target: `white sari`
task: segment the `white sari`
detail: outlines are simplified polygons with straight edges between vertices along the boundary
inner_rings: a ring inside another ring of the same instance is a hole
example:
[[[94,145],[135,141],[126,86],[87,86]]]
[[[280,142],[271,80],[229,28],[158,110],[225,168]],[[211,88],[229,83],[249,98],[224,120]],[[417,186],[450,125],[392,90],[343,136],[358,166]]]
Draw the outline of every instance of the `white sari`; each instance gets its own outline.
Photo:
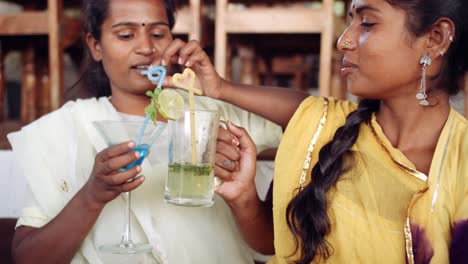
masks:
[[[244,243],[237,229],[228,207],[220,197],[215,197],[215,206],[208,208],[185,208],[168,205],[163,202],[164,183],[167,172],[167,130],[154,143],[150,156],[142,165],[142,174],[146,176],[146,182],[132,193],[132,235],[135,242],[151,243],[154,249],[150,254],[131,256],[104,254],[96,250],[99,245],[117,243],[120,239],[123,227],[124,198],[120,196],[106,205],[93,228],[83,242],[71,263],[157,263],[156,260],[161,263],[253,263],[252,252]],[[68,103],[58,110],[25,127],[20,131],[8,135],[20,167],[22,174],[26,177],[30,191],[30,201],[24,209],[17,225],[41,227],[54,218],[87,181],[91,171],[96,153],[105,148],[105,143],[90,122],[96,120],[118,120],[122,118],[116,111],[107,98],[95,98]],[[229,106],[225,107],[218,101],[206,98],[198,98],[198,104],[207,108],[220,110],[221,118],[245,126],[251,131],[261,150],[267,147],[274,147],[278,142],[281,135],[281,129],[264,120]],[[259,125],[263,130],[267,129],[271,133],[255,135]]]

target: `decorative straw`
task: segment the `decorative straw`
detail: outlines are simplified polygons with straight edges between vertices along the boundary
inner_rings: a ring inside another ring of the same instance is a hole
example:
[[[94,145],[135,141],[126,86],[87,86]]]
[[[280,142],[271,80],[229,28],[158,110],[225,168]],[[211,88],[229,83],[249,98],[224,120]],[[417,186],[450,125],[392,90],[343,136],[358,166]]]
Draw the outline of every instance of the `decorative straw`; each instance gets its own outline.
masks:
[[[192,164],[196,165],[197,161],[196,152],[196,141],[195,118],[195,113],[194,106],[195,102],[194,98],[194,94],[202,95],[202,91],[194,87],[195,83],[196,76],[194,72],[190,69],[186,68],[182,74],[176,74],[172,77],[174,85],[179,88],[189,91],[189,107],[190,117],[191,139],[191,150]],[[188,79],[188,84],[186,83]]]
[[[156,82],[158,83],[156,89],[162,89],[163,82],[165,78],[167,72],[165,67],[163,66],[151,66],[146,70],[141,72],[142,75],[147,75],[147,78],[152,82]],[[145,119],[141,128],[140,129],[137,140],[136,141],[136,145],[137,147],[140,143],[142,138],[145,130],[150,119],[150,115],[146,113]]]
[[[194,94],[192,90],[190,90],[189,93],[189,100],[190,118],[191,138],[191,148],[192,160],[192,164],[195,165],[197,164],[196,147],[196,138],[195,121],[194,102]]]

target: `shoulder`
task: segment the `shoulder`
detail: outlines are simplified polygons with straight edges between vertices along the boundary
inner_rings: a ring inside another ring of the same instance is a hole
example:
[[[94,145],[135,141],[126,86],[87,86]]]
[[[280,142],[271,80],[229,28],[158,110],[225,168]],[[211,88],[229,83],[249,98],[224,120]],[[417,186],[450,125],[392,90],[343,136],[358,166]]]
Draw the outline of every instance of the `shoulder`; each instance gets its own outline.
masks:
[[[353,102],[345,100],[341,100],[330,97],[328,98],[324,97],[320,97],[310,96],[304,100],[300,105],[296,112],[301,114],[305,112],[311,114],[310,110],[323,110],[326,104],[328,107],[328,111],[331,113],[341,113],[346,115],[353,111],[357,108],[357,104]]]
[[[61,118],[62,116],[70,114],[70,113],[80,109],[91,107],[94,105],[103,103],[100,101],[104,100],[108,100],[103,98],[96,99],[98,98],[90,98],[88,99],[80,99],[66,102],[65,104],[58,109],[43,116],[36,121],[31,124],[37,123],[41,123],[50,121],[55,119],[60,116]]]
[[[101,99],[92,98],[88,99],[81,99],[74,101],[69,101],[65,103],[62,107],[43,116],[37,120],[25,126],[19,131],[8,134],[8,139],[11,141],[16,138],[26,137],[30,136],[49,135],[53,135],[62,131],[68,131],[76,125],[74,121],[75,121],[74,113],[81,111],[81,109],[91,109],[93,105],[102,104]]]
[[[340,100],[333,98],[327,98],[311,96],[304,100],[296,111],[292,118],[288,127],[292,124],[293,127],[299,123],[318,123],[320,119],[325,116],[329,122],[331,120],[340,124],[345,122],[346,116],[357,108],[357,104],[353,102],[344,100]]]

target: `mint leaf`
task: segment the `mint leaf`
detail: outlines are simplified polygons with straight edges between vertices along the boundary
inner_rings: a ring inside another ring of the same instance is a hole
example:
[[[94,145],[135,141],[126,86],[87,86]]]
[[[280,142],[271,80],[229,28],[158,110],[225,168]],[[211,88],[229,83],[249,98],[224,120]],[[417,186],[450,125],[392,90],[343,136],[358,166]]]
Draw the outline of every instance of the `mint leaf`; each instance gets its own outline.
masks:
[[[146,94],[148,96],[151,98],[150,104],[149,105],[145,107],[145,112],[147,116],[148,114],[155,125],[156,125],[157,121],[156,119],[158,111],[158,103],[157,105],[159,94],[161,93],[162,89],[155,89],[153,93],[153,91],[147,91]]]

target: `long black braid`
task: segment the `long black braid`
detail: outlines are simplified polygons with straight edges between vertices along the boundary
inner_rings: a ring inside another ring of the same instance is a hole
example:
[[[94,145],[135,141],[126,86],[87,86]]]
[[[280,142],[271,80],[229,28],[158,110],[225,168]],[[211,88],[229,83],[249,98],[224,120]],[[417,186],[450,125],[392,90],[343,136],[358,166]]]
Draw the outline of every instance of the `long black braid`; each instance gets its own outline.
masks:
[[[295,262],[301,264],[310,263],[317,254],[326,258],[331,254],[325,240],[325,235],[330,232],[330,220],[327,213],[327,199],[326,194],[331,187],[337,182],[340,177],[347,169],[343,167],[344,161],[348,157],[352,158],[352,153],[350,149],[355,143],[358,137],[360,126],[362,123],[369,122],[373,112],[378,111],[380,104],[380,100],[362,100],[357,109],[348,115],[345,124],[337,130],[332,140],[320,149],[319,156],[319,160],[312,170],[312,182],[308,185],[292,199],[287,208],[287,223],[295,238],[297,247],[301,247],[301,254],[300,259]]]

